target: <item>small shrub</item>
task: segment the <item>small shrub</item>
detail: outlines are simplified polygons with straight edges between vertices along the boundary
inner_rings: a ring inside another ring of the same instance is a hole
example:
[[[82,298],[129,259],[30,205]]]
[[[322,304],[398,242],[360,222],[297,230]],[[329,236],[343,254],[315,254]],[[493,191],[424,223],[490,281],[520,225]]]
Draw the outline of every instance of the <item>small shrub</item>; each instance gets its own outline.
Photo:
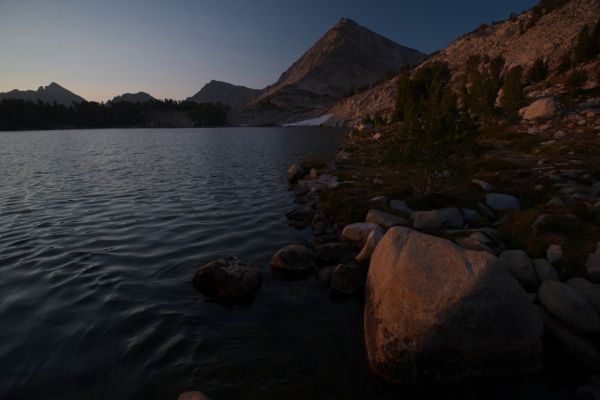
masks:
[[[586,71],[582,69],[579,69],[572,72],[567,78],[565,82],[565,88],[570,91],[575,91],[579,90],[583,88],[587,81],[588,77]]]

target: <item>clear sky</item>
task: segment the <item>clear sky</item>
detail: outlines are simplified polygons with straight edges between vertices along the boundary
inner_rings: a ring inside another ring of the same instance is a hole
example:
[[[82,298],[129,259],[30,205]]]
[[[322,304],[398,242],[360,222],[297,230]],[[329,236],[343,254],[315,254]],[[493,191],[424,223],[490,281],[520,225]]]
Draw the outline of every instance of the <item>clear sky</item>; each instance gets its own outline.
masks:
[[[271,83],[324,33],[342,17],[347,17],[399,43],[428,53],[444,47],[456,37],[474,29],[482,23],[505,19],[512,11],[520,12],[536,4],[537,0],[362,0],[89,0],[0,0],[0,92],[15,89],[33,89],[54,81],[89,100],[104,101],[124,92],[146,91],[158,98],[182,99],[192,95],[212,78],[259,89]]]

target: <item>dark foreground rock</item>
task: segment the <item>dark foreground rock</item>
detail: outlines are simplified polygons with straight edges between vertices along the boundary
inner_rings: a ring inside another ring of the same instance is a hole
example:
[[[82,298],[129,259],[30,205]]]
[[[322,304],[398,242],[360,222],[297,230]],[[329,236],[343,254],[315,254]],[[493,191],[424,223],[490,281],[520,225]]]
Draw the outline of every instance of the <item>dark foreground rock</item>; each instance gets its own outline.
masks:
[[[209,263],[201,267],[194,276],[192,281],[193,285],[199,292],[220,302],[231,304],[247,304],[253,301],[262,284],[262,273],[258,267],[242,262],[238,257],[227,257]]]
[[[364,329],[368,361],[375,376],[390,384],[415,384],[434,381],[447,382],[469,377],[523,374],[538,370],[541,366],[543,325],[539,314],[529,300],[526,293],[510,275],[507,270],[493,266],[496,257],[490,253],[465,250],[444,239],[424,234],[407,228],[397,227],[390,230],[379,243],[372,257],[366,285]]]
[[[178,400],[210,400],[208,396],[207,396],[201,392],[197,391],[192,391],[188,392],[185,392],[180,394],[178,398]]]
[[[365,279],[365,272],[363,268],[356,264],[350,263],[348,264],[340,264],[332,271],[331,278],[331,288],[336,291],[342,294],[352,294],[362,289]]]

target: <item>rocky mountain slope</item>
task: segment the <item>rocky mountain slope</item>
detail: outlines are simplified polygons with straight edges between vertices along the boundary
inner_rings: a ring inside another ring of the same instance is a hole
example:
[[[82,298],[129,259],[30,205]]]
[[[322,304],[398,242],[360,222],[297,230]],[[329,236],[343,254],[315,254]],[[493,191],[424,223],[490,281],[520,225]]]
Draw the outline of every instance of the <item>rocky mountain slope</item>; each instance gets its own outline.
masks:
[[[447,61],[455,79],[465,71],[467,61],[471,55],[488,55],[492,58],[499,56],[504,56],[506,68],[519,64],[528,69],[539,57],[546,60],[551,71],[557,68],[563,55],[573,47],[579,32],[586,23],[592,28],[600,15],[600,2],[596,0],[572,0],[553,10],[546,10],[542,15],[531,10],[502,22],[489,25],[483,25],[476,30],[453,41],[448,47],[433,55],[426,63],[438,61]],[[385,115],[391,113],[394,107],[396,91],[396,77],[374,87],[343,100],[328,111],[332,116],[330,124],[348,123],[369,115],[380,114]]]
[[[243,86],[239,86],[224,82],[212,80],[193,96],[186,100],[198,103],[220,103],[229,106],[234,109],[237,109],[245,106],[255,97],[260,93],[260,90],[248,88]]]
[[[246,111],[245,117],[254,117],[253,123],[279,123],[310,116],[323,110],[356,90],[366,87],[395,75],[402,66],[419,64],[425,58],[424,54],[414,49],[402,46],[361,26],[349,19],[343,18],[321,38],[272,85],[266,88]]]
[[[40,101],[46,103],[50,103],[57,102],[55,103],[68,106],[75,102],[83,102],[85,99],[64,88],[56,83],[52,82],[47,87],[40,86],[36,91],[32,90],[27,90],[23,91],[15,89],[11,91],[3,93],[0,93],[0,100],[7,99],[17,99],[35,102]]]
[[[111,101],[115,103],[118,102],[141,103],[149,102],[157,99],[145,92],[139,92],[137,93],[126,93],[122,95],[114,97]]]

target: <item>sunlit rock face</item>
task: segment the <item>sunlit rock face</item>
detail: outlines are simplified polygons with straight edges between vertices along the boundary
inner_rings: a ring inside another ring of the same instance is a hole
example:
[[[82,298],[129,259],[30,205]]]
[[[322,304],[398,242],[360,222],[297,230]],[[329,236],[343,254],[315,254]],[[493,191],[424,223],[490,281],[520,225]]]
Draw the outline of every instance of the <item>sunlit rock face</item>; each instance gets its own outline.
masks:
[[[532,372],[541,367],[543,326],[539,315],[528,299],[526,293],[505,269],[494,267],[495,256],[487,252],[466,250],[444,239],[428,235],[403,227],[391,228],[379,243],[372,257],[366,287],[364,329],[368,362],[375,376],[390,384],[416,384],[426,382],[447,382],[468,377],[510,375]]]

